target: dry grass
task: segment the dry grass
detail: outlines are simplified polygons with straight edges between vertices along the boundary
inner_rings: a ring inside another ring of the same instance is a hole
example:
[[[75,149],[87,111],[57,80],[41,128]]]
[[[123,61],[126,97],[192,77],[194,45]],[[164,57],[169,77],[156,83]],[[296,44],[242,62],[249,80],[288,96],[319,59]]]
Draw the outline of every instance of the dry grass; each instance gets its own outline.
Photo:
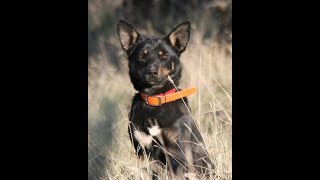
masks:
[[[96,53],[88,57],[89,72],[88,83],[88,110],[89,114],[88,121],[88,179],[100,179],[104,180],[109,179],[150,179],[149,172],[149,161],[139,161],[134,154],[134,149],[130,142],[128,132],[128,113],[130,109],[131,99],[136,92],[131,84],[128,73],[128,63],[125,54],[120,47],[117,37],[113,35],[99,36],[93,45],[97,47]],[[183,67],[182,78],[179,87],[184,88],[194,86],[198,89],[196,93],[188,97],[192,112],[191,112],[201,131],[209,153],[210,158],[217,168],[215,170],[217,175],[228,180],[232,179],[232,94],[232,49],[230,44],[218,44],[216,39],[212,38],[204,41],[202,37],[205,32],[200,26],[196,26],[192,24],[191,37],[186,50],[180,57]],[[103,13],[112,15],[112,11],[106,11],[104,3],[108,1],[95,0],[93,5],[89,3],[89,11],[96,12],[87,26],[94,27],[91,23],[99,26],[99,17],[104,17]],[[153,35],[154,29],[147,27],[145,33]],[[165,171],[160,175],[160,179],[169,179]],[[110,34],[115,34],[115,25],[110,25],[114,27],[114,31],[109,31]],[[201,22],[200,24],[206,25],[207,22]]]
[[[183,74],[180,87],[185,88],[192,86],[197,87],[197,93],[189,97],[190,105],[192,109],[192,113],[200,128],[207,146],[210,158],[215,163],[217,175],[231,180],[231,162],[232,158],[231,153],[232,148],[231,139],[232,114],[231,104],[232,106],[231,69],[232,64],[231,57],[231,47],[220,47],[212,42],[204,42],[200,41],[199,34],[192,33],[193,38],[190,42],[185,53],[180,57],[183,64]],[[148,167],[148,162],[142,162],[138,161],[134,154],[134,150],[130,142],[127,131],[128,121],[128,113],[130,109],[131,99],[135,92],[129,79],[127,62],[122,51],[119,51],[118,57],[122,68],[118,69],[108,62],[106,52],[101,44],[101,51],[97,58],[89,60],[89,96],[89,141],[97,142],[109,137],[99,137],[93,138],[96,132],[95,130],[105,121],[111,121],[109,129],[112,142],[104,146],[99,146],[89,142],[89,151],[94,154],[98,152],[105,153],[107,158],[102,160],[107,164],[102,173],[104,179],[147,179],[148,172],[143,169]],[[98,146],[99,151],[93,150],[94,146]],[[111,39],[110,42],[117,41],[117,39]],[[106,103],[111,105],[105,106]]]

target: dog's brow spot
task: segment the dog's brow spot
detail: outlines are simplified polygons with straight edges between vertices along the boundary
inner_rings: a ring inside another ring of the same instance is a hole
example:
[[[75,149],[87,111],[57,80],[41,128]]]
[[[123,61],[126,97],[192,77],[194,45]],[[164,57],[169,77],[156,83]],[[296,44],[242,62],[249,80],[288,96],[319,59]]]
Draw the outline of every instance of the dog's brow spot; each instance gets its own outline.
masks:
[[[148,135],[143,132],[136,130],[134,131],[134,135],[137,140],[140,144],[141,145],[145,147],[150,147],[151,144],[153,139],[152,136]]]
[[[159,51],[159,55],[163,55],[163,52],[161,51]]]
[[[158,136],[156,135],[160,134],[161,130],[159,127],[160,126],[155,125],[155,126],[150,127],[152,128],[148,128],[149,132],[152,136]]]
[[[146,49],[142,52],[145,54],[147,54],[148,50]]]
[[[175,67],[173,61],[172,63],[172,68],[170,69],[174,70]]]

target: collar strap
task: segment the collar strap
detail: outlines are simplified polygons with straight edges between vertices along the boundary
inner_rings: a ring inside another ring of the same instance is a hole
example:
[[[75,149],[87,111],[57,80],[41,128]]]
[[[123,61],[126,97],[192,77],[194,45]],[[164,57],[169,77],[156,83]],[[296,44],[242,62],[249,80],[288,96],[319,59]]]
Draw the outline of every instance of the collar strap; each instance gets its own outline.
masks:
[[[149,96],[143,93],[140,93],[141,95],[142,100],[144,100],[146,104],[150,105],[151,106],[160,106],[163,104],[177,100],[192,94],[196,92],[196,88],[192,87],[193,88],[184,89],[180,91],[176,92],[175,89],[172,89],[163,94],[161,94],[153,96]]]

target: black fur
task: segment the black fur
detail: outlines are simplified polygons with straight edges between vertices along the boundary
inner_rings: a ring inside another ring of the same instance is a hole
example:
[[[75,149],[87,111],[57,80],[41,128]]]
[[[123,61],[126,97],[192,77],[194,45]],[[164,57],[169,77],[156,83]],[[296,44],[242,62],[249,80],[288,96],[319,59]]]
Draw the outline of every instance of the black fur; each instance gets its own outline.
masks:
[[[164,144],[169,152],[174,154],[177,158],[170,157],[170,162],[176,175],[181,176],[188,171],[183,167],[187,167],[185,155],[187,153],[180,150],[189,145],[193,156],[193,164],[198,174],[209,173],[205,169],[210,167],[213,168],[213,164],[207,156],[206,150],[195,144],[204,143],[199,131],[198,130],[188,111],[189,106],[187,98],[183,98],[188,107],[186,107],[182,100],[177,100],[158,107],[147,105],[141,98],[139,92],[133,98],[131,110],[129,116],[130,123],[129,130],[130,139],[133,144],[137,154],[143,158],[144,151],[150,156],[152,160],[157,160],[165,165],[167,163],[164,152],[159,146],[160,142],[156,135],[153,137],[156,142],[152,142],[150,147],[142,147],[135,136],[134,131],[144,132],[146,135],[150,135],[148,128],[151,128],[150,120],[157,123],[161,130],[161,135],[164,141]],[[118,23],[118,34],[121,45],[128,55],[129,65],[129,72],[132,84],[137,91],[150,95],[154,95],[166,92],[174,87],[172,83],[168,80],[168,74],[172,79],[177,87],[181,76],[182,68],[179,56],[185,51],[190,35],[190,23],[186,22],[182,23],[166,36],[162,38],[156,37],[145,37],[141,35],[130,25],[121,19]],[[189,127],[193,131],[190,133]]]

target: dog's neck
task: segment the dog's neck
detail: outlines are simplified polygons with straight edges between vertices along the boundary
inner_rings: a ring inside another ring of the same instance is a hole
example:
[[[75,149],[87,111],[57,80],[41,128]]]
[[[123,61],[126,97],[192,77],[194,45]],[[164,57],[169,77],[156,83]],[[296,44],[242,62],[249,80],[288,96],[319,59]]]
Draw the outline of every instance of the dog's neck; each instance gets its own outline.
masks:
[[[152,95],[155,96],[161,96],[168,95],[169,94],[177,92],[176,91],[176,89],[174,88],[171,89],[163,93]],[[144,94],[144,93],[143,92],[143,94]]]
[[[173,89],[175,89],[175,87],[170,83],[168,83],[164,85],[156,85],[149,88],[146,88],[139,92],[145,94],[149,96],[153,96],[161,94],[164,94],[169,91]]]

